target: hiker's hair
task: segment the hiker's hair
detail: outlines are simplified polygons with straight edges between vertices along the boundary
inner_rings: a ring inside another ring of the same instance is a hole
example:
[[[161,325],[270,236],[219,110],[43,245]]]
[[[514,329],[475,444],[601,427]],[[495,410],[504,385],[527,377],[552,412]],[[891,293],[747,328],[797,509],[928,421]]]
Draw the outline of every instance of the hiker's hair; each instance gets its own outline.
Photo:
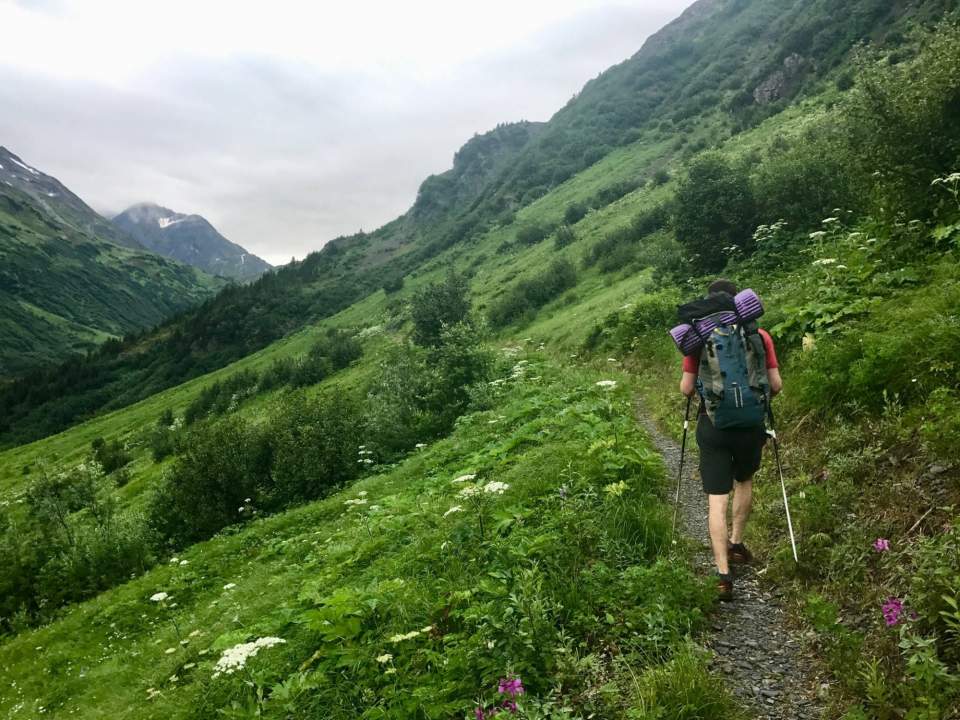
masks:
[[[713,281],[708,287],[708,294],[711,295],[722,292],[726,293],[732,296],[737,295],[737,287],[732,281],[721,278]]]

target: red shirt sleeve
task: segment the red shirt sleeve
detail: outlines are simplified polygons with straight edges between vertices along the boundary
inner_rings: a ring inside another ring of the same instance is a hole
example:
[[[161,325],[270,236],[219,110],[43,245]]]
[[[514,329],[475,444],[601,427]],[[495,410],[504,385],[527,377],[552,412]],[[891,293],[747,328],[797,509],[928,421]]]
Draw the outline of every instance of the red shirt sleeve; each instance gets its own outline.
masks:
[[[772,338],[766,330],[760,328],[759,333],[763,341],[766,355],[766,366],[767,370],[779,368],[775,347]],[[698,374],[700,360],[699,355],[688,355],[683,357],[682,368],[683,372],[694,374]]]
[[[779,368],[777,356],[772,338],[766,330],[760,328],[759,333],[763,340],[766,357],[766,369],[775,369]]]

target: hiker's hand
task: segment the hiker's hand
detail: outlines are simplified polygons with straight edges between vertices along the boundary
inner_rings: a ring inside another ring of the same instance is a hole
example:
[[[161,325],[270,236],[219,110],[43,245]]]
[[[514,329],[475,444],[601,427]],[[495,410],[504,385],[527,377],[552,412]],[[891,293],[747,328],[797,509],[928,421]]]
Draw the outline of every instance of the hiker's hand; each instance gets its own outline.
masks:
[[[777,395],[782,389],[782,379],[778,368],[772,368],[768,370],[768,377],[771,394],[773,396]]]
[[[694,394],[697,375],[684,371],[680,383],[680,391],[685,397],[690,397]]]

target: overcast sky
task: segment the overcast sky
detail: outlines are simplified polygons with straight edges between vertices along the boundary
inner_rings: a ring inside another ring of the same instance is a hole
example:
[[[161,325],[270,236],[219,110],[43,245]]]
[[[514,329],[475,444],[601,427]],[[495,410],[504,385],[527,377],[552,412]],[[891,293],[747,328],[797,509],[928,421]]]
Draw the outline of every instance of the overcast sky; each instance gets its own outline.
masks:
[[[450,168],[454,151],[473,135],[504,121],[549,119],[590,77],[635,53],[648,35],[679,14],[692,0],[487,0],[481,3],[450,0],[342,0],[338,2],[211,0],[0,0],[0,142],[29,163],[59,179],[96,209],[109,216],[139,201],[153,201],[181,212],[203,214],[230,239],[275,264],[299,258],[338,235],[374,229],[408,209],[423,178]]]

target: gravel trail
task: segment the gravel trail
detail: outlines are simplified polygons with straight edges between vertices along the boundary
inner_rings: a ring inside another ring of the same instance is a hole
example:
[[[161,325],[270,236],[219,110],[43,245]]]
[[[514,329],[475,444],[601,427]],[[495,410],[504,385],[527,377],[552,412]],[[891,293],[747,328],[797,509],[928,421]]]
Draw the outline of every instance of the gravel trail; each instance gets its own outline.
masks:
[[[818,698],[819,683],[811,659],[804,653],[802,641],[788,628],[777,592],[763,588],[758,580],[756,567],[737,566],[734,572],[734,602],[718,603],[710,621],[712,630],[704,642],[716,654],[712,669],[725,677],[733,694],[740,699],[751,716],[765,720],[818,720],[823,717],[823,707]],[[697,469],[697,450],[695,438],[695,422],[691,420],[687,441],[678,525],[697,545],[696,564],[705,573],[713,573],[714,566],[708,540],[706,503]],[[637,405],[637,418],[658,451],[663,455],[669,475],[675,483],[680,459],[680,445],[660,431],[641,405]]]

